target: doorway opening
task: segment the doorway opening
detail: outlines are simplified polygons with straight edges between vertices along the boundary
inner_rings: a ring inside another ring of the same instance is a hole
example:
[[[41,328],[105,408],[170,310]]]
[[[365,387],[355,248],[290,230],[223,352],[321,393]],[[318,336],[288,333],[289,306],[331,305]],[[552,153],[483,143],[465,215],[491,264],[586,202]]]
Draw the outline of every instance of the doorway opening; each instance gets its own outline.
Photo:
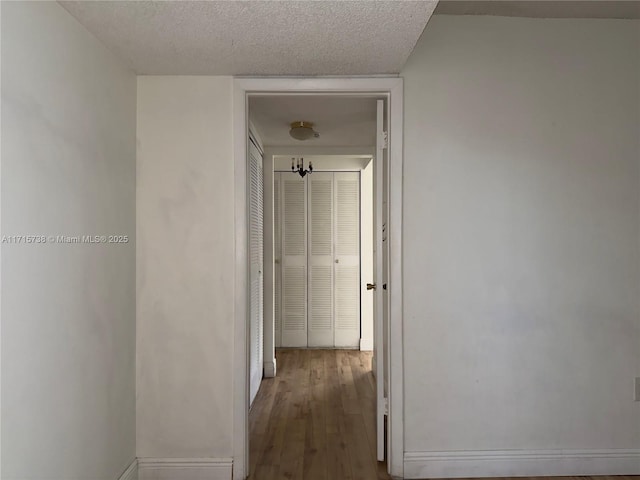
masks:
[[[376,479],[402,475],[402,408],[401,319],[400,236],[401,202],[386,199],[401,193],[401,181],[392,185],[392,174],[402,167],[401,104],[402,82],[399,78],[373,79],[236,79],[236,248],[236,381],[234,427],[234,479],[295,477],[342,478],[351,470]],[[319,137],[301,146],[298,140],[289,141],[289,123],[314,122]]]
[[[373,220],[373,159],[371,153],[362,155],[300,156],[275,155],[266,164],[273,167],[273,214],[272,218],[273,232],[273,248],[265,256],[265,261],[273,263],[273,288],[265,285],[265,296],[273,296],[274,342],[276,348],[335,348],[373,350],[373,291],[366,288],[367,283],[374,283]],[[313,172],[301,177],[290,166],[297,161],[305,161],[312,165]],[[271,325],[271,311],[264,317],[268,329]],[[267,211],[266,221],[271,221],[271,211]]]

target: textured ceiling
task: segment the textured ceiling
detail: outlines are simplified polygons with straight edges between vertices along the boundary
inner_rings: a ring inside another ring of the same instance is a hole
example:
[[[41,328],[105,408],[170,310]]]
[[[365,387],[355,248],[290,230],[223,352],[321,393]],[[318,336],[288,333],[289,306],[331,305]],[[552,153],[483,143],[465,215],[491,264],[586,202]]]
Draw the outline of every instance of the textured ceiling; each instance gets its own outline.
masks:
[[[242,1],[62,1],[58,2],[138,74],[329,75],[349,75],[398,73],[414,47],[435,7],[437,1],[272,1],[264,0]]]
[[[568,0],[524,1],[505,1],[499,0],[495,1],[473,0],[466,1],[454,0],[441,0],[435,11],[436,14],[467,15],[484,15],[545,18],[606,18],[635,19],[640,18],[640,1],[597,0],[575,1]]]
[[[364,146],[369,147],[375,145],[376,125],[376,102],[374,98],[333,96],[299,96],[270,96],[250,97],[249,106],[250,119],[255,126],[265,146],[334,146],[343,147]],[[298,120],[314,122],[314,130],[320,133],[320,138],[304,141],[299,141],[289,137],[289,123]]]

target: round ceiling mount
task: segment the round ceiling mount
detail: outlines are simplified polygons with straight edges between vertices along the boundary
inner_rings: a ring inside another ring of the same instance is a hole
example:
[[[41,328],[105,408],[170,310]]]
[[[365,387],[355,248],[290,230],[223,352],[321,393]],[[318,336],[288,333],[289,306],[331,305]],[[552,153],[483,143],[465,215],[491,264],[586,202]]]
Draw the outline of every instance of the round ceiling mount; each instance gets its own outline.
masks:
[[[313,123],[305,121],[295,121],[290,124],[290,136],[295,139],[302,141],[307,140],[313,138],[318,138],[320,134],[313,130]]]

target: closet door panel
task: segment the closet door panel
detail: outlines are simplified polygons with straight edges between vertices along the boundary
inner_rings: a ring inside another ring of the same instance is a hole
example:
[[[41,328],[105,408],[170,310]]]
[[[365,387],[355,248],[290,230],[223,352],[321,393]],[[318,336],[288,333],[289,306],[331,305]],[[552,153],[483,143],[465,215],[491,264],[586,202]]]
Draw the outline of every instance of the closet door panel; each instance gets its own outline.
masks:
[[[281,215],[281,277],[282,291],[281,314],[281,347],[307,347],[307,249],[306,220],[307,216],[306,183],[303,179],[296,175],[283,173],[280,177],[280,193],[282,204]]]
[[[360,177],[358,172],[335,172],[334,177],[334,197],[335,207],[334,211],[335,263],[334,275],[335,279],[335,329],[334,346],[339,347],[358,348],[360,339]]]
[[[334,302],[333,253],[334,234],[333,227],[334,188],[333,173],[321,172],[314,172],[308,180],[309,218],[308,224],[309,240],[309,268],[310,272],[308,280],[309,310],[308,343],[310,347],[333,347],[334,318],[333,313]]]
[[[282,284],[281,265],[282,261],[281,236],[281,195],[280,191],[281,173],[275,171],[274,176],[274,267],[274,309],[275,337],[274,339],[275,347],[281,347],[281,336],[282,314],[281,304],[282,300]]]
[[[250,351],[250,402],[252,403],[258,391],[263,375],[263,257],[263,221],[264,217],[263,200],[263,158],[259,150],[251,142],[249,150],[250,198],[249,207],[250,216],[249,229],[250,240],[249,253],[251,266],[250,277],[250,336],[251,340]]]

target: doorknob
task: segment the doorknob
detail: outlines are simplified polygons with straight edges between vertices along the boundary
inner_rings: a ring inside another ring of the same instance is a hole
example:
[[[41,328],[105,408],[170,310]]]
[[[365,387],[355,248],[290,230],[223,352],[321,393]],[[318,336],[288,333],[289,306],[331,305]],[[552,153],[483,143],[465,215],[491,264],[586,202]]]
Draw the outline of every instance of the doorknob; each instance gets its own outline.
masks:
[[[366,286],[367,290],[375,290],[376,288],[376,284],[367,283]]]

